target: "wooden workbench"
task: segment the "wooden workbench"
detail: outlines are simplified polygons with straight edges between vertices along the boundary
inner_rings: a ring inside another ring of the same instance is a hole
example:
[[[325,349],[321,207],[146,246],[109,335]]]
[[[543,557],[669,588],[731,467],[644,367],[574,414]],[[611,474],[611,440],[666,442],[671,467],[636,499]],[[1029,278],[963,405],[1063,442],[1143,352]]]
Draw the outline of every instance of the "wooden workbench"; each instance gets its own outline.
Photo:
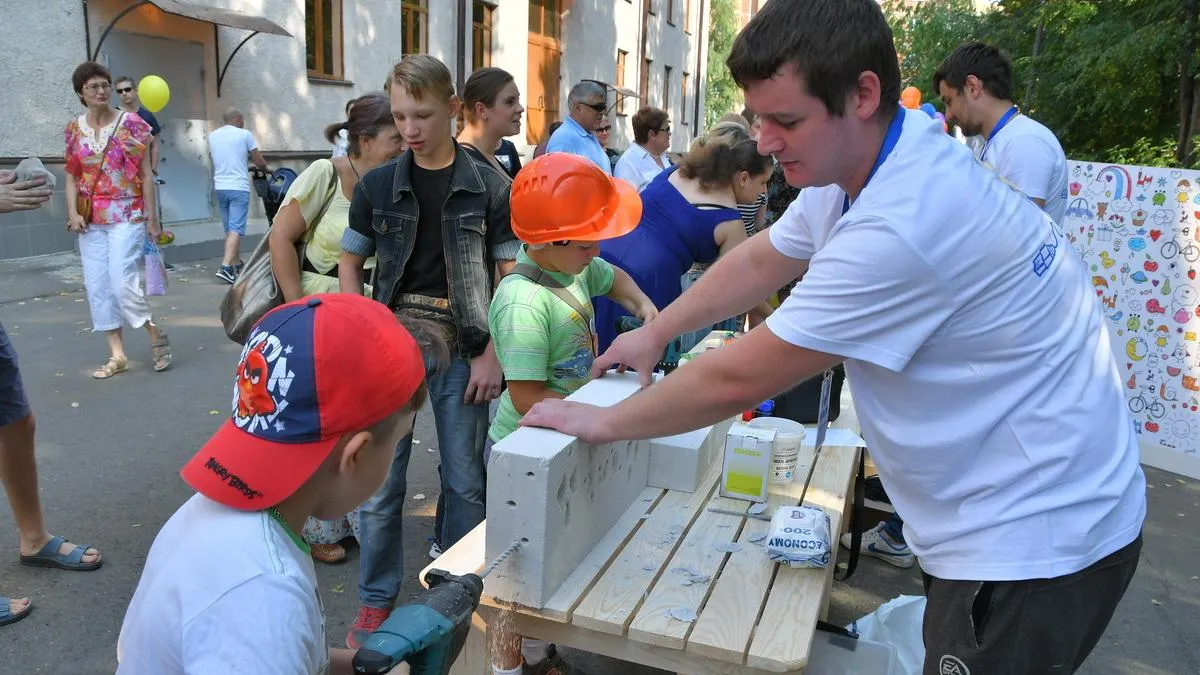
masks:
[[[456,675],[491,675],[484,634],[487,624],[503,620],[506,631],[687,675],[736,674],[754,675],[799,671],[807,664],[817,620],[825,615],[835,565],[819,570],[781,568],[768,560],[762,542],[754,543],[767,529],[766,521],[710,512],[708,507],[746,511],[750,502],[723,498],[714,493],[721,468],[718,460],[695,494],[649,487],[596,546],[543,609],[509,606],[490,597],[486,589],[467,643],[452,672]],[[841,533],[859,448],[825,447],[820,458],[805,502],[824,508],[830,515],[832,533]],[[479,572],[484,566],[485,521],[425,569],[443,569],[454,573]],[[796,505],[802,479],[787,485],[771,485],[770,505]],[[667,617],[668,610],[691,610],[698,616],[693,623]],[[802,448],[797,476],[804,476],[812,459],[812,448]],[[683,585],[691,577],[711,577],[708,581]]]

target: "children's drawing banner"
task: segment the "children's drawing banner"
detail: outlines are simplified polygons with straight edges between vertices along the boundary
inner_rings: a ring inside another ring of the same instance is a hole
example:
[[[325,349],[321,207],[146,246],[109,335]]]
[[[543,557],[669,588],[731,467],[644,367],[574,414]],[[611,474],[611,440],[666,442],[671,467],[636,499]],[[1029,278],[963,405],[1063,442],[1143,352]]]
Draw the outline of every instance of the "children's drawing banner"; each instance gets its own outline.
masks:
[[[1200,171],[1069,162],[1069,201],[1063,228],[1088,265],[1091,282],[1107,317],[1114,353],[1120,370],[1127,405],[1134,418],[1145,463],[1200,478],[1200,347]]]

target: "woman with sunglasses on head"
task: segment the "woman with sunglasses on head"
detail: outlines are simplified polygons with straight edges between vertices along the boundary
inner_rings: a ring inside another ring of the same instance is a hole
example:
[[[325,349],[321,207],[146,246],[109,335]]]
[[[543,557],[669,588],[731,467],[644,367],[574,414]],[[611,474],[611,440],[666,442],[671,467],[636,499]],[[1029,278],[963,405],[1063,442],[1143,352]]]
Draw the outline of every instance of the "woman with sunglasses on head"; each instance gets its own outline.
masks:
[[[157,217],[156,191],[143,189],[154,182],[150,149],[151,128],[139,115],[125,113],[112,107],[112,75],[103,65],[87,61],[74,69],[72,87],[87,111],[71,120],[65,131],[67,230],[78,235],[83,274],[94,332],[105,332],[110,350],[110,359],[91,374],[94,379],[106,379],[129,370],[122,335],[122,324],[147,330],[151,343],[153,371],[159,372],[168,369],[172,355],[166,333],[153,323],[149,306],[143,291],[138,266],[147,234],[156,241],[163,231]]]
[[[342,253],[341,239],[349,224],[350,200],[361,176],[397,157],[404,151],[403,139],[394,123],[389,98],[381,93],[372,93],[353,100],[346,120],[326,127],[325,136],[332,144],[344,133],[347,144],[347,155],[315,161],[299,175],[288,190],[268,236],[273,272],[286,301],[292,301],[308,295],[339,292],[338,262]],[[303,529],[303,537],[310,544],[312,557],[320,562],[335,563],[344,560],[346,552],[340,541],[358,534],[358,510],[343,518],[328,521],[308,518]],[[305,242],[302,259],[298,258],[297,243]],[[376,260],[370,257],[364,267],[373,270]]]
[[[463,90],[460,124],[461,130],[456,140],[469,154],[492,165],[510,178],[514,178],[521,168],[520,159],[511,143],[507,144],[512,150],[501,155],[504,137],[518,135],[521,129],[521,119],[525,109],[520,102],[520,93],[512,75],[500,68],[486,67],[474,71],[465,84]]]

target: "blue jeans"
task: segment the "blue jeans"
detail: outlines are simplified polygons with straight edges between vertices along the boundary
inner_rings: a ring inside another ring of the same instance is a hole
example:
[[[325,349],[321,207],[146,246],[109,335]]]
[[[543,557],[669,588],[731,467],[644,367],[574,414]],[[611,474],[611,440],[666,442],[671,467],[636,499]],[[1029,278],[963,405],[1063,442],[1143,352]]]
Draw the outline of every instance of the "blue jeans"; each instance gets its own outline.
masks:
[[[464,404],[463,399],[470,376],[470,363],[463,358],[454,357],[443,371],[428,378],[429,400],[435,417],[441,465],[440,470],[443,513],[436,519],[435,537],[447,549],[484,520],[485,512],[485,469],[483,453],[488,423],[488,405]],[[391,608],[398,594],[404,577],[402,512],[406,495],[408,466],[412,447],[411,434],[398,443],[389,474],[380,490],[361,506],[360,513],[360,570],[359,595],[361,604],[368,607]]]
[[[250,192],[237,190],[216,190],[217,203],[221,214],[225,232],[232,232],[245,237],[250,203]]]

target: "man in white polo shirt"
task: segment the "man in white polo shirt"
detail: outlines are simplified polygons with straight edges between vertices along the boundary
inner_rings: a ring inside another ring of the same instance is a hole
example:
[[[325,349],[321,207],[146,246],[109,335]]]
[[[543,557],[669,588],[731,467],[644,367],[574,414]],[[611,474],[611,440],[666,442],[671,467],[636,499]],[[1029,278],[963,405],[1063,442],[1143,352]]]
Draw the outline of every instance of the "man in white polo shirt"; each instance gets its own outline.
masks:
[[[1060,226],[1064,218],[1068,194],[1066,157],[1059,141],[1051,130],[1019,111],[1013,100],[1013,68],[1008,56],[996,47],[980,42],[969,42],[961,45],[939,66],[933,77],[933,83],[945,105],[947,122],[959,125],[967,136],[980,136],[983,140],[979,153],[980,160],[995,167],[998,173],[1046,211]]]
[[[899,110],[900,75],[891,32],[876,0],[772,0],[750,21],[733,46],[728,63],[750,106],[762,119],[759,149],[778,158],[791,185],[806,188],[764,237],[755,237],[720,259],[692,288],[645,327],[622,336],[594,363],[597,372],[621,362],[637,369],[649,387],[624,403],[603,409],[561,400],[534,405],[522,424],[552,427],[590,442],[665,436],[722,420],[843,361],[854,389],[856,410],[884,486],[905,522],[905,535],[926,576],[925,673],[1015,674],[1066,673],[1076,670],[1099,640],[1137,567],[1146,503],[1136,439],[1100,310],[1080,261],[1055,223],[922,113]],[[746,310],[785,282],[802,276],[791,295],[765,323],[726,347],[707,353],[650,386],[649,375],[670,337]]]

